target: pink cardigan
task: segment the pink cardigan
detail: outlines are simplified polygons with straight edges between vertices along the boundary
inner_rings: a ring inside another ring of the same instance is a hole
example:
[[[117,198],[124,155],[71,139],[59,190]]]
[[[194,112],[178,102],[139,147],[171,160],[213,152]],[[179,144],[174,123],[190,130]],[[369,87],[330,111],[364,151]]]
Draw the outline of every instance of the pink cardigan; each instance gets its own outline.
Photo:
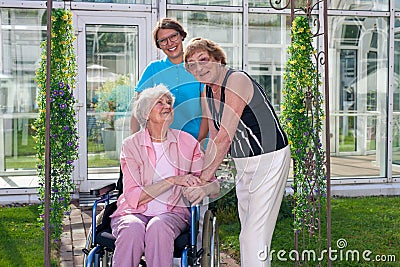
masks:
[[[123,141],[120,158],[123,175],[123,192],[118,199],[117,204],[117,209],[111,217],[117,217],[125,214],[140,213],[144,212],[147,208],[147,204],[138,205],[139,198],[144,186],[152,185],[155,169],[155,152],[147,129],[138,132],[130,136]],[[168,159],[169,159],[175,168],[175,175],[182,175],[190,173],[199,177],[203,164],[204,156],[200,149],[200,146],[197,140],[189,134],[180,130],[169,129],[167,133],[167,141],[163,142],[164,150]],[[185,214],[189,214],[188,208],[183,203],[183,198],[180,186],[173,186],[173,194],[169,197],[167,205],[168,210]]]

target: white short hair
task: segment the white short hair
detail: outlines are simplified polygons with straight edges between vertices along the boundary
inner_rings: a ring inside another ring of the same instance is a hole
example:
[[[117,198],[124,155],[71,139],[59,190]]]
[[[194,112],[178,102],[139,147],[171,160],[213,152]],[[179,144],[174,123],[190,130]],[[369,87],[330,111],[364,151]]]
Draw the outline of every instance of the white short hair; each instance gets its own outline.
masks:
[[[143,90],[138,96],[133,105],[132,109],[132,113],[138,121],[141,127],[145,127],[147,120],[147,118],[157,99],[163,96],[165,96],[171,100],[171,105],[173,105],[175,98],[169,90],[164,84],[158,84],[158,85]]]

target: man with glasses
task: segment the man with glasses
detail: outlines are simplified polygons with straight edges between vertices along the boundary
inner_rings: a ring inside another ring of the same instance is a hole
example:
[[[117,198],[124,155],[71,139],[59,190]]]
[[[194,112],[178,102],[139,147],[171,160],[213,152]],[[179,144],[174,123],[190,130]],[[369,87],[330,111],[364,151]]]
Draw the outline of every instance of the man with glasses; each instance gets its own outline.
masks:
[[[164,18],[159,20],[153,30],[153,36],[156,47],[162,50],[167,57],[150,62],[145,69],[135,89],[139,93],[145,89],[160,84],[166,85],[175,98],[175,102],[174,107],[175,111],[174,120],[170,127],[176,129],[182,130],[189,133],[200,141],[204,140],[207,136],[208,130],[207,121],[202,118],[202,111],[200,97],[206,95],[202,85],[195,79],[193,75],[186,71],[183,62],[183,40],[186,38],[187,34],[182,25],[177,21],[170,18]],[[131,133],[137,132],[139,126],[133,115],[131,121]]]

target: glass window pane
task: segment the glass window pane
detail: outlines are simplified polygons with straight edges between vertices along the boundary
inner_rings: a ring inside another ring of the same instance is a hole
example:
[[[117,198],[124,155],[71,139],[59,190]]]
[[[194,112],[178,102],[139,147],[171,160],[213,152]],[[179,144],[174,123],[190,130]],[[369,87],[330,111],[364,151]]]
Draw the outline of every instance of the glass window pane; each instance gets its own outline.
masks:
[[[392,150],[393,150],[392,154],[393,160],[392,159],[393,165],[393,176],[400,176],[400,19],[396,19],[395,24],[395,31],[394,58],[394,84],[393,107],[393,135]],[[396,5],[398,3],[400,8],[400,1],[396,1]]]
[[[373,116],[369,117],[368,116],[367,135],[367,150],[376,150],[376,138],[377,126],[376,128],[377,122],[376,117],[371,117]]]
[[[16,9],[1,8],[1,28],[0,37],[2,41],[0,68],[0,134],[2,139],[0,143],[0,164],[0,171],[11,170],[36,169],[36,163],[33,134],[31,126],[37,115],[37,107],[36,103],[37,87],[35,80],[35,72],[39,62],[41,50],[40,43],[46,36],[46,26],[42,26],[43,14],[44,10]]]
[[[122,140],[129,135],[130,104],[133,97],[135,80],[132,75],[137,68],[137,45],[138,31],[137,26],[99,25],[86,25],[86,49],[87,97],[86,101],[87,105],[88,167],[115,167],[119,166],[119,154]]]
[[[286,60],[286,51],[287,47],[290,42],[290,16],[269,14],[268,16],[261,14],[251,13],[249,16],[249,30],[248,34],[249,38],[248,53],[248,69],[250,74],[262,85],[271,101],[276,111],[280,111],[281,89],[283,80],[281,76]]]
[[[267,0],[250,0],[249,3],[249,7],[271,7],[279,9],[286,8],[290,9],[290,2],[292,1],[285,1]],[[296,9],[306,7],[307,3],[310,0],[296,0],[298,1],[294,1],[294,4]],[[314,5],[318,0],[312,0],[314,1],[310,1],[310,5]],[[315,6],[314,9],[318,9],[318,6]]]
[[[357,130],[356,123],[357,122],[353,116],[342,116],[339,120],[339,132],[340,136],[339,143],[339,152],[352,152],[356,151],[356,146],[357,138],[356,134]]]
[[[219,44],[223,48],[226,53],[228,65],[234,68],[242,68],[242,15],[238,13],[203,12],[199,11],[169,11],[168,16],[176,19],[181,22],[188,33],[187,37],[184,41],[184,47],[188,42],[189,40],[195,37],[201,37],[209,39]]]
[[[340,0],[332,0],[327,2],[328,4],[328,9],[350,10],[358,10],[377,11],[388,11],[389,9],[389,0],[348,0],[344,1]]]
[[[101,3],[108,3],[125,4],[151,4],[151,0],[74,0],[74,2],[84,2]],[[58,0],[58,2],[63,2],[63,0]]]
[[[213,6],[211,5],[220,6],[242,6],[242,0],[167,0],[168,4],[173,4],[192,5],[200,5]]]
[[[331,113],[331,147],[332,177],[372,176],[377,177],[385,175],[386,165],[387,113],[388,74],[387,70],[388,62],[388,41],[387,37],[388,27],[387,20],[383,18],[345,17],[333,17],[329,18],[329,48],[330,63],[329,68],[330,75]]]
[[[359,39],[361,30],[361,25],[354,24],[351,24],[347,25],[343,25],[342,29],[341,44],[344,45],[353,45],[357,46],[358,44]]]

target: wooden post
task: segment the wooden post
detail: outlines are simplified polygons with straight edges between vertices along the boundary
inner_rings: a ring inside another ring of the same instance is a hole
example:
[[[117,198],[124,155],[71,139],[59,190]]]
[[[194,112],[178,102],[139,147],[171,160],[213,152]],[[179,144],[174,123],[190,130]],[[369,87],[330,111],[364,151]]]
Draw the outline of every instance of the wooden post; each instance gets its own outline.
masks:
[[[46,129],[45,152],[45,198],[44,221],[44,267],[50,267],[51,263],[51,246],[50,215],[51,193],[51,177],[50,136],[50,106],[51,84],[51,35],[52,19],[51,21],[52,13],[52,0],[47,0],[47,26],[46,67],[46,118],[45,125]]]

